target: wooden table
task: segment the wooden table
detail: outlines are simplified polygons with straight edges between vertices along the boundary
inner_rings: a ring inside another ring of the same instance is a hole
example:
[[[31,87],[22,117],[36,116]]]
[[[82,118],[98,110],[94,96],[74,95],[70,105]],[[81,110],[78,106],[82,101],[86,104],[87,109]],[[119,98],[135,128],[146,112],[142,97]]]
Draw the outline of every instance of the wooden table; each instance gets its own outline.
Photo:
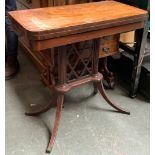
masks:
[[[115,85],[115,78],[113,73],[108,69],[107,64],[107,57],[110,56],[117,54],[119,51],[119,34],[115,34],[117,35],[107,36],[103,37],[101,40],[100,48],[99,53],[99,59],[100,57],[99,64],[99,71],[104,75],[104,79],[107,83],[106,87],[109,88],[113,89]],[[16,0],[18,10],[22,10],[35,8],[46,7],[52,7],[65,5],[78,4],[84,3],[95,2],[95,0]],[[35,53],[32,54],[31,50],[30,52],[28,52],[33,62],[34,63],[41,74],[44,74],[44,69],[42,69],[45,64],[50,66],[50,62],[49,64],[47,60],[45,57],[46,61],[44,61],[44,59],[39,52]],[[23,51],[27,52],[26,48],[22,45],[22,41],[20,40],[19,39],[20,44],[19,45]],[[48,59],[50,59],[50,53],[51,51],[47,49],[43,52],[47,54],[45,55],[48,55]],[[101,1],[103,0],[99,0],[97,1]],[[44,82],[43,79],[42,81]],[[33,55],[35,54],[35,56]]]
[[[130,113],[111,101],[111,100],[107,95],[102,84],[103,76],[98,71],[98,65],[100,41],[100,37],[107,36],[142,28],[144,25],[144,21],[147,16],[147,12],[143,10],[113,1],[106,1],[102,2],[99,2],[66,6],[43,8],[27,10],[15,11],[9,13],[10,18],[19,37],[22,40],[26,47],[35,53],[46,49],[55,48],[51,52],[51,59],[50,61],[51,65],[46,68],[45,76],[43,75],[47,85],[51,90],[55,97],[55,101],[57,104],[56,115],[51,137],[47,150],[47,152],[51,152],[57,133],[64,101],[64,94],[74,87],[90,82],[94,83],[95,92],[99,91],[100,93],[107,102],[111,106],[121,113],[130,114]],[[26,113],[28,115],[36,115],[46,111],[51,107],[51,103],[43,109],[36,110]]]

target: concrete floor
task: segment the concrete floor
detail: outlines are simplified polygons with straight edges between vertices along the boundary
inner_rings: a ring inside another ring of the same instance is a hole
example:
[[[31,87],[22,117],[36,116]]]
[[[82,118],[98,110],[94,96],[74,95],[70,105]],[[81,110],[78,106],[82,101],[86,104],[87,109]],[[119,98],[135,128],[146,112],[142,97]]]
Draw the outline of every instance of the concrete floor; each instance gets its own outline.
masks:
[[[149,110],[150,105],[143,97],[139,96],[133,100],[128,97],[128,91],[118,83],[114,90],[107,90],[107,93],[117,102],[123,107],[127,109],[131,112],[131,115],[125,115],[111,111],[113,110],[102,98],[99,94],[92,96],[93,89],[92,85],[86,85],[75,89],[66,94],[65,101],[65,107],[63,110],[59,130],[53,150],[51,154],[56,155],[149,155],[149,134],[150,119],[149,116],[150,108]],[[30,104],[43,104],[48,102],[51,98],[50,91],[43,85],[39,79],[39,74],[32,63],[25,54],[19,53],[19,59],[21,67],[20,72],[14,79],[6,82],[6,155],[46,155],[45,151],[49,138],[49,133],[52,129],[55,113],[55,109],[52,109],[38,117],[29,117],[24,115],[25,112]]]

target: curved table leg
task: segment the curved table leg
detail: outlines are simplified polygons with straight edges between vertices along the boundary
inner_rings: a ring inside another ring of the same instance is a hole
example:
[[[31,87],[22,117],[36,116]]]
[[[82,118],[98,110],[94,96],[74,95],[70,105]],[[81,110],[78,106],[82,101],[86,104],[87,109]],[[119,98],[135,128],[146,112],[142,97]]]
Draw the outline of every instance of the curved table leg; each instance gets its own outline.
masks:
[[[52,132],[52,133],[48,147],[46,151],[48,153],[50,153],[53,147],[57,134],[59,124],[61,116],[62,108],[63,108],[64,98],[64,94],[60,94],[59,96],[58,94],[57,105],[56,113],[54,125]]]
[[[30,116],[36,116],[43,113],[47,111],[53,107],[55,107],[55,105],[53,105],[53,102],[51,102],[46,105],[44,106],[46,107],[39,106],[35,106],[32,108],[27,112],[25,112],[25,115]]]
[[[97,83],[97,87],[100,93],[107,102],[107,103],[113,107],[113,108],[122,113],[126,114],[130,114],[131,113],[127,111],[117,105],[111,101],[107,95],[103,86],[102,81],[98,82]]]
[[[25,115],[30,116],[36,116],[45,112],[54,107],[56,107],[57,93],[53,93],[52,101],[48,103],[48,104],[43,107],[42,105],[38,106],[35,106],[31,107],[31,109],[27,112],[25,112]]]

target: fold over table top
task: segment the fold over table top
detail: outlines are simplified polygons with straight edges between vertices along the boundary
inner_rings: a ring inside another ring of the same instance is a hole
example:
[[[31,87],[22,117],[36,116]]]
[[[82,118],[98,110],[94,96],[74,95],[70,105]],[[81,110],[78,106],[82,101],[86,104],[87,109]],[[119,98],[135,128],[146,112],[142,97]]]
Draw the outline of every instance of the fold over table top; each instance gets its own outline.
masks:
[[[143,21],[147,18],[147,11],[133,7],[128,5],[113,1],[104,1],[100,2],[97,2],[81,4],[55,7],[50,7],[35,9],[26,10],[12,11],[8,13],[12,21],[16,25],[21,29],[24,34],[26,34],[34,40],[40,40],[58,37],[85,32],[107,28],[120,25]]]

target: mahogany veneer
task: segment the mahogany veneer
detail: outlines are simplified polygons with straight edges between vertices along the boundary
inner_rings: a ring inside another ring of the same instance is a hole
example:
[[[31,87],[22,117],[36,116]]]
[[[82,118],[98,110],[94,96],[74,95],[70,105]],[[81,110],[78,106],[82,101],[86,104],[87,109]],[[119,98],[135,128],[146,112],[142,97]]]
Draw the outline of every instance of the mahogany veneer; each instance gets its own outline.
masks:
[[[64,94],[74,87],[90,82],[94,83],[95,92],[99,91],[100,93],[107,102],[111,106],[121,113],[129,114],[131,113],[121,108],[110,100],[105,91],[102,82],[103,76],[98,71],[98,65],[99,53],[101,41],[101,37],[107,36],[142,28],[144,26],[144,22],[147,16],[147,12],[143,10],[113,1],[104,1],[102,2],[98,2],[83,4],[44,8],[9,12],[9,14],[15,30],[20,38],[24,43],[24,46],[31,50],[32,52],[42,52],[42,56],[46,56],[44,49],[54,48],[51,52],[51,57],[50,66],[45,67],[45,74],[42,75],[47,85],[52,91],[55,97],[55,101],[57,105],[56,116],[51,138],[47,150],[48,153],[52,150],[58,129],[64,100]],[[36,115],[46,111],[52,106],[49,103],[44,109],[36,110],[26,113],[28,115]]]

